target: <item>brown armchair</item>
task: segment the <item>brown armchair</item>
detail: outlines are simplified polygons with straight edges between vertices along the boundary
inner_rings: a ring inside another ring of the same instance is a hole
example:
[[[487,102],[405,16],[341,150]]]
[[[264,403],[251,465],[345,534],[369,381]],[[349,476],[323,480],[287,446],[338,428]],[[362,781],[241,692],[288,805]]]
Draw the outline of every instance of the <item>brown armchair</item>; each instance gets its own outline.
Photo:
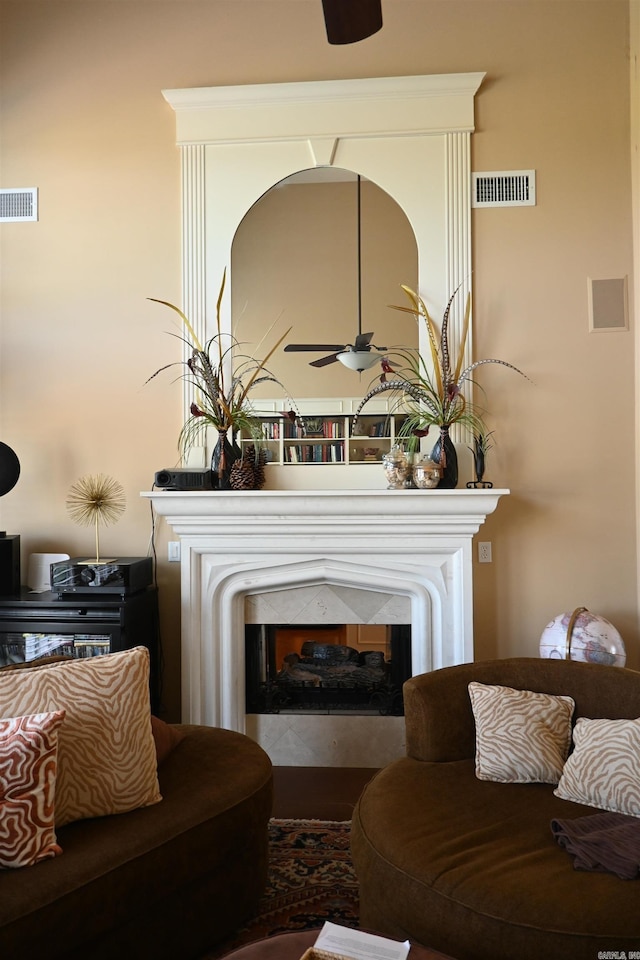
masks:
[[[631,670],[570,661],[521,658],[458,665],[413,678],[405,683],[406,756],[383,769],[365,788],[354,812],[352,824],[352,854],[360,885],[360,918],[362,926],[399,939],[409,938],[462,960],[532,960],[543,957],[553,960],[596,960],[600,951],[640,951],[640,880],[626,882],[609,873],[575,870],[572,857],[555,842],[550,825],[553,818],[574,818],[597,813],[597,809],[557,798],[550,783],[503,783],[480,780],[475,775],[475,722],[468,691],[469,681],[572,697],[576,704],[574,717],[633,719],[640,717],[640,673]]]

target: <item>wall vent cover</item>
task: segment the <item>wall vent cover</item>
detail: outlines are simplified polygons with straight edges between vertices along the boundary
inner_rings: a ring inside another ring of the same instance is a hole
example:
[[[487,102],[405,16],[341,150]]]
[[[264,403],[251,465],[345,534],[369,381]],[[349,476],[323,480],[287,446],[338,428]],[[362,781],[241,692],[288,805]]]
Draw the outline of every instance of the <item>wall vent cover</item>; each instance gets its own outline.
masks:
[[[16,188],[14,189],[0,189],[0,222],[38,221],[38,193],[37,188]]]
[[[472,174],[472,207],[504,207],[536,205],[535,169],[523,171],[503,171]]]

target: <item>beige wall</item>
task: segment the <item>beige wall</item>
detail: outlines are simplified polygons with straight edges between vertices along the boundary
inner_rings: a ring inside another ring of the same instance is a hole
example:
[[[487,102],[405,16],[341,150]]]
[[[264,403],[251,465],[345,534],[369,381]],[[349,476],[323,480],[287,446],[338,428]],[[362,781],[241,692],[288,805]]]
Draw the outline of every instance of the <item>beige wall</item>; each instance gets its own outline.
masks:
[[[63,550],[75,555],[91,550],[90,530],[75,527],[66,515],[65,498],[70,485],[82,474],[106,472],[123,482],[130,502],[123,520],[102,535],[105,548],[128,557],[148,552],[150,512],[137,493],[150,487],[156,470],[174,463],[181,418],[180,386],[165,378],[144,386],[147,376],[180,354],[167,313],[145,298],[180,299],[180,176],[174,114],[160,94],[161,88],[486,70],[477,99],[474,170],[537,169],[538,206],[474,212],[475,355],[503,357],[527,371],[535,387],[498,368],[482,370],[490,421],[497,435],[486,476],[512,491],[480,534],[493,542],[494,563],[476,567],[476,644],[478,657],[536,654],[541,630],[555,614],[582,604],[612,620],[626,639],[629,665],[640,667],[637,597],[633,333],[588,333],[586,279],[631,276],[633,270],[629,138],[629,14],[627,0],[496,0],[385,0],[383,31],[358,44],[333,48],[326,43],[319,0],[256,0],[65,2],[2,2],[0,186],[39,186],[40,222],[0,226],[1,296],[0,437],[18,452],[23,468],[18,486],[0,501],[0,528],[22,536],[23,565],[32,551]],[[179,570],[165,561],[168,531],[159,524],[156,535],[166,669],[165,700],[169,717],[177,717],[179,701]]]

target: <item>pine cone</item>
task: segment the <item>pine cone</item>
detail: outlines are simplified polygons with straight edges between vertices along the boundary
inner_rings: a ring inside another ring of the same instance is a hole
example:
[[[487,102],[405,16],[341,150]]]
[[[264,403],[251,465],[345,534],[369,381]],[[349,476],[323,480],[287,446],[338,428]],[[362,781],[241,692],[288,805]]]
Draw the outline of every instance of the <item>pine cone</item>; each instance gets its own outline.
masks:
[[[245,449],[244,456],[252,466],[254,477],[254,489],[262,489],[265,483],[266,478],[265,474],[266,452],[263,448],[256,448],[253,444],[249,444]]]
[[[253,466],[249,461],[243,458],[235,461],[231,469],[229,481],[231,488],[235,490],[250,490],[255,488],[255,479]]]

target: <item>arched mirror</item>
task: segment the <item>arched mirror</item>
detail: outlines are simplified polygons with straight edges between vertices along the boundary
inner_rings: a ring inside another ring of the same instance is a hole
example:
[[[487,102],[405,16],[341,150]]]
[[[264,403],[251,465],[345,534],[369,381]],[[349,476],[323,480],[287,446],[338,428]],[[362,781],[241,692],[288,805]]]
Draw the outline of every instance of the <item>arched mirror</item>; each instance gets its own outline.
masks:
[[[418,347],[418,324],[412,316],[390,309],[390,304],[407,302],[399,284],[417,287],[418,253],[414,232],[403,210],[382,188],[353,172],[342,168],[328,167],[303,170],[280,181],[255,203],[239,225],[232,246],[232,328],[235,338],[252,350],[277,318],[269,346],[291,325],[287,343],[352,344],[358,332],[373,331],[372,343],[382,349],[400,345]],[[294,397],[355,397],[379,372],[378,365],[360,375],[336,362],[318,368],[308,364],[323,357],[323,352],[285,353],[281,346],[268,365]],[[273,385],[265,384],[251,394],[256,399],[274,396]]]

